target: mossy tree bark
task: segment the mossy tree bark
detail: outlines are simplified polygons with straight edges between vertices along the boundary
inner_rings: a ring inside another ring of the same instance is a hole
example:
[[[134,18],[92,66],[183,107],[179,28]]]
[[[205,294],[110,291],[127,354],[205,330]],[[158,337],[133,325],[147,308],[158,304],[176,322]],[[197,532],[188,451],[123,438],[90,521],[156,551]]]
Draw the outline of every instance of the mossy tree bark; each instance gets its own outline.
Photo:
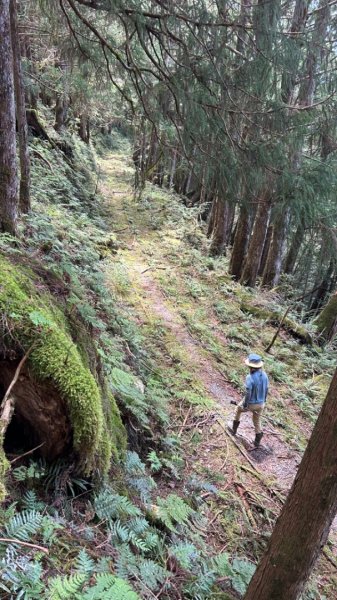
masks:
[[[337,448],[336,443],[337,421],[337,369],[305,452],[292,488],[275,526],[266,551],[250,583],[244,600],[296,600],[302,592],[317,558],[326,542],[331,524],[337,510]]]
[[[104,474],[109,468],[111,458],[118,459],[125,450],[126,441],[125,432],[115,400],[100,369],[98,356],[91,366],[89,358],[90,337],[86,334],[84,342],[79,344],[73,339],[66,315],[56,304],[44,281],[25,265],[15,264],[0,255],[0,312],[7,317],[0,322],[0,397],[14,380],[17,364],[24,351],[29,358],[14,387],[15,409],[13,420],[9,424],[4,444],[17,448],[17,442],[28,443],[30,447],[43,443],[41,453],[51,461],[59,456],[68,456],[75,464],[78,471],[88,475],[94,472]]]
[[[12,46],[11,41],[10,21],[9,0],[0,0],[0,58],[1,62],[0,77],[0,122],[1,126],[0,139],[0,183],[1,187],[0,196],[0,230],[15,235],[16,233],[16,228],[18,204],[18,185],[16,151],[16,134],[15,111]]]
[[[22,73],[21,62],[21,55],[18,31],[17,6],[16,0],[10,0],[10,12],[11,36],[13,55],[13,67],[17,125],[18,131],[18,139],[20,163],[20,180],[19,203],[21,212],[28,213],[30,209],[30,160],[28,142],[28,128],[25,104],[25,96]]]
[[[320,335],[323,341],[329,341],[333,338],[336,333],[337,329],[337,292],[335,292],[330,298],[328,302],[318,316],[314,321],[317,331]]]

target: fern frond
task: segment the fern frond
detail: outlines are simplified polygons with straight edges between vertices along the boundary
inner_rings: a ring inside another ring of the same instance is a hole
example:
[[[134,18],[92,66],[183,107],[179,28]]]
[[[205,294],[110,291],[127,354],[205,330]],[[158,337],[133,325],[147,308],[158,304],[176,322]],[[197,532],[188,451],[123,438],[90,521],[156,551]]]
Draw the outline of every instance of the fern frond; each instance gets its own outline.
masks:
[[[147,415],[149,408],[144,393],[140,390],[139,380],[131,374],[114,367],[111,372],[110,381],[111,381],[112,391],[116,394],[127,409],[138,421],[145,429],[149,424],[149,419]]]
[[[189,478],[186,483],[186,488],[193,491],[199,492],[203,492],[203,491],[211,493],[218,494],[218,490],[216,486],[213,484],[207,481],[202,480],[195,476]]]
[[[27,478],[27,467],[23,465],[21,466],[16,468],[12,470],[12,475],[15,480],[21,482],[25,481]]]
[[[95,562],[88,554],[86,550],[82,548],[79,553],[75,563],[76,569],[79,573],[87,574],[90,575],[94,572],[95,568],[96,567]]]
[[[55,533],[58,529],[62,529],[62,525],[54,518],[49,515],[44,515],[42,519],[41,528],[41,532],[44,543],[50,545],[54,542],[56,537]]]
[[[110,573],[111,569],[111,560],[108,558],[110,557],[102,556],[97,562],[96,569],[97,573]]]
[[[42,522],[42,515],[40,512],[33,510],[29,511],[23,511],[13,516],[5,526],[7,537],[16,538],[23,541],[27,541],[31,540],[34,535],[38,532],[41,526]]]
[[[128,477],[127,475],[126,480],[129,486],[133,487],[139,494],[142,500],[145,504],[151,501],[151,493],[157,486],[155,482],[151,476],[137,477]]]
[[[189,587],[189,592],[193,598],[198,599],[211,598],[212,588],[216,580],[214,572],[208,568],[206,564],[202,564],[202,566],[198,573],[197,577],[194,581]]]
[[[127,579],[136,575],[139,576],[139,569],[137,563],[137,558],[132,552],[127,544],[122,544],[118,549],[118,558],[116,562],[116,572],[118,576],[124,579]]]
[[[137,593],[133,590],[129,584],[118,577],[107,573],[105,573],[96,575],[96,584],[88,590],[82,595],[81,600],[141,600]]]
[[[157,473],[161,470],[163,465],[160,459],[157,454],[154,450],[153,450],[148,453],[147,458],[147,459],[150,464],[150,468],[152,472]]]
[[[76,573],[68,577],[56,577],[52,579],[49,583],[49,596],[50,600],[74,600],[78,592],[82,591],[84,585],[88,579],[88,575],[81,573]]]
[[[133,532],[129,532],[129,543],[131,543],[133,547],[140,551],[144,553],[146,553],[149,549],[145,540],[139,537],[134,533]]]
[[[122,524],[118,519],[117,521],[113,523],[113,525],[111,529],[111,533],[113,537],[118,539],[119,540],[123,543],[127,543],[130,539],[130,532],[126,525]]]
[[[151,552],[155,550],[158,552],[156,553],[161,553],[163,549],[164,539],[159,537],[158,533],[154,530],[150,530],[145,532],[144,539],[147,548],[146,552]]]
[[[46,506],[46,504],[38,499],[35,491],[33,490],[27,490],[24,494],[21,503],[24,509],[31,511],[34,510],[39,511],[43,511]]]
[[[190,570],[200,557],[200,554],[197,549],[193,544],[185,542],[181,542],[170,547],[170,552],[176,559],[181,567],[186,570]]]
[[[145,474],[146,469],[145,465],[141,460],[138,454],[134,451],[128,451],[126,454],[125,465],[124,463],[125,470],[127,475],[136,476]]]
[[[141,534],[145,532],[150,526],[150,525],[146,519],[142,517],[135,517],[127,522],[128,527],[130,531],[132,531],[136,534]]]
[[[232,563],[232,573],[231,582],[233,587],[239,594],[244,595],[248,586],[249,582],[255,571],[256,567],[253,563],[243,559],[239,559],[235,558]]]
[[[133,517],[137,517],[141,515],[141,511],[126,497],[115,493],[109,488],[105,488],[95,497],[94,504],[95,510],[98,517],[103,520],[109,520],[127,516]]]
[[[145,583],[147,587],[151,589],[152,591],[156,591],[164,582],[169,576],[169,572],[165,569],[153,561],[148,559],[144,559],[140,564],[139,568],[141,580]]]
[[[42,479],[45,475],[46,471],[45,469],[45,465],[41,462],[30,461],[29,467],[23,465],[12,470],[12,474],[15,480],[21,482],[33,479]]]
[[[161,520],[169,530],[176,532],[175,524],[180,524],[178,525],[186,524],[189,518],[194,512],[180,497],[174,494],[171,494],[164,499],[159,497],[157,499],[157,518]]]
[[[233,571],[229,562],[229,557],[228,553],[224,552],[213,557],[211,561],[211,568],[215,571],[218,576],[222,577],[231,576],[233,575]]]

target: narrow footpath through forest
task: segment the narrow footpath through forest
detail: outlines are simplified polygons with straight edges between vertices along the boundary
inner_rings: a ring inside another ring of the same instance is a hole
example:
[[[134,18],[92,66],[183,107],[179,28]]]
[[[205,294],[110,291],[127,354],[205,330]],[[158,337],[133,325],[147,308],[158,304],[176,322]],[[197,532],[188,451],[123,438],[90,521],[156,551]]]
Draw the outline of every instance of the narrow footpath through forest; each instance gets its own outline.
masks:
[[[124,240],[118,256],[126,271],[131,284],[128,300],[134,308],[140,323],[153,319],[173,338],[184,354],[185,369],[191,369],[192,374],[196,373],[204,388],[206,395],[214,401],[205,418],[197,420],[196,427],[202,433],[197,452],[185,448],[187,460],[186,471],[190,472],[200,466],[222,472],[226,475],[222,490],[233,487],[242,501],[255,534],[259,533],[251,506],[259,506],[259,499],[264,498],[265,506],[273,516],[278,514],[294,478],[301,459],[300,452],[285,443],[282,429],[276,429],[268,420],[268,409],[267,405],[263,439],[260,449],[253,449],[254,431],[250,414],[243,415],[236,440],[228,431],[228,425],[232,422],[235,409],[233,404],[241,400],[242,394],[230,383],[221,367],[196,335],[192,335],[177,308],[165,292],[156,273],[157,269],[153,266],[156,260],[153,248],[149,259],[148,244],[155,234],[156,243],[160,244],[160,235],[140,225],[143,213],[138,214],[130,183],[132,179],[133,167],[125,161],[123,156],[116,154],[101,162],[105,180],[102,186],[108,217],[111,221],[112,230],[118,232],[118,239]],[[191,413],[188,406],[182,416],[180,432],[189,431]],[[336,538],[337,524],[335,519],[330,536],[330,547],[333,551],[333,555],[337,555],[337,542]],[[137,221],[137,233],[131,230]],[[211,519],[211,524],[218,518],[216,513]],[[273,403],[273,392],[267,402]],[[226,340],[224,336],[221,341],[225,346]],[[222,539],[221,548],[226,547]],[[165,265],[163,269],[171,266]]]

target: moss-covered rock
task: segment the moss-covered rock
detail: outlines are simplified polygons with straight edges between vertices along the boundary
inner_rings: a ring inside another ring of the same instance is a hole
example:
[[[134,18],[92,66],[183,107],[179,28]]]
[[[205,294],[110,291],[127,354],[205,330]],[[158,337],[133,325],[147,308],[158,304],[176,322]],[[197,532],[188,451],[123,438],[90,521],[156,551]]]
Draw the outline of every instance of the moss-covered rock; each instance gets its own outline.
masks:
[[[117,459],[124,453],[126,446],[126,435],[114,397],[107,391],[107,387],[98,383],[88,366],[89,361],[84,359],[82,346],[81,353],[72,338],[66,316],[45,287],[30,268],[24,265],[16,266],[6,257],[0,254],[0,314],[1,318],[0,345],[1,359],[18,358],[31,349],[27,363],[35,380],[47,382],[54,388],[65,405],[71,427],[72,447],[81,472],[88,474],[98,470],[102,473],[107,471],[111,458]],[[50,402],[47,396],[44,402]],[[4,475],[1,468],[0,476]]]

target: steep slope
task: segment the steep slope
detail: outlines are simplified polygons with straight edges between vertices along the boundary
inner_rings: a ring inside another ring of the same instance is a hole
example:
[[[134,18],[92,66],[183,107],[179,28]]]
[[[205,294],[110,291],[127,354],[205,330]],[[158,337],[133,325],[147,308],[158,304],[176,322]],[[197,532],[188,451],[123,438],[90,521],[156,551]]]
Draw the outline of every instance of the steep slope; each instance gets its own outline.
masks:
[[[40,143],[38,152],[45,156],[35,164],[35,209],[25,222],[25,243],[0,238],[5,263],[15,279],[30,276],[24,300],[11,318],[10,332],[16,324],[22,346],[15,356],[15,366],[36,338],[47,344],[49,327],[54,335],[65,336],[89,378],[94,374],[106,426],[115,430],[115,413],[109,413],[106,395],[115,397],[129,441],[125,459],[112,461],[107,477],[99,483],[73,471],[73,455],[68,462],[41,459],[36,452],[24,454],[8,438],[7,455],[12,467],[7,473],[8,496],[1,513],[0,567],[6,598],[24,592],[28,599],[78,599],[113,597],[206,600],[213,598],[228,600],[241,598],[280,510],[324,395],[335,360],[335,353],[304,345],[283,330],[270,355],[263,353],[276,328],[264,315],[283,312],[281,296],[252,292],[233,282],[227,272],[227,258],[209,259],[207,241],[195,210],[185,209],[180,197],[148,184],[140,197],[133,194],[134,173],[127,141],[116,134],[113,141],[119,149],[102,159],[93,178],[93,153],[73,139],[75,158],[71,168],[56,151]],[[262,353],[271,382],[271,392],[265,417],[265,436],[261,450],[251,452],[253,431],[249,416],[243,417],[239,435],[235,441],[226,428],[236,408],[230,402],[240,400],[245,373],[244,358],[251,349]],[[337,561],[333,534],[303,600],[335,598],[332,567]],[[68,401],[48,361],[48,378],[33,382],[53,404],[51,389],[65,406]],[[262,308],[263,320],[244,311],[247,305]],[[99,427],[88,437],[84,455],[94,446]],[[124,449],[123,429],[116,428],[116,447]],[[46,162],[57,161],[57,173],[45,171]],[[20,322],[29,333],[28,342],[20,337]],[[32,353],[31,382],[35,373]],[[72,365],[64,359],[65,372]],[[97,194],[97,180],[102,196]]]

